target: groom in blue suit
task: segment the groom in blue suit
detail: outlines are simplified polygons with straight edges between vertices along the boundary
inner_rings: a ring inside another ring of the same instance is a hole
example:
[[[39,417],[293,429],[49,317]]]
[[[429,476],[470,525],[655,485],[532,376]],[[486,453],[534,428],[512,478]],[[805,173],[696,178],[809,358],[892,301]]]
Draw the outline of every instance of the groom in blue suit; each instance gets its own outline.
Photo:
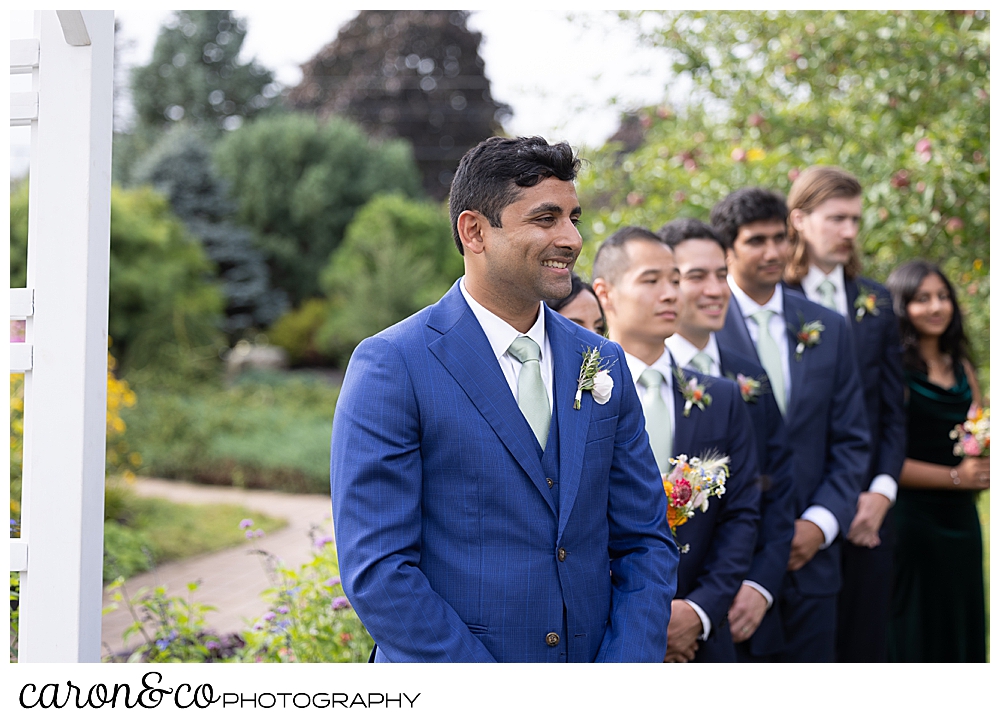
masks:
[[[678,550],[667,528],[665,497],[644,428],[642,412],[621,349],[550,311],[541,301],[570,294],[572,267],[580,251],[579,206],[573,182],[579,165],[567,143],[550,145],[542,138],[490,138],[464,155],[451,185],[450,208],[454,239],[465,260],[465,275],[438,303],[361,343],[350,360],[334,418],[331,454],[331,483],[335,532],[344,590],[377,644],[375,662],[660,662],[664,657],[671,599],[676,587]],[[598,349],[602,371],[585,390],[577,385],[586,350]]]
[[[724,327],[716,336],[720,348],[758,358],[768,376],[775,398],[784,418],[794,465],[796,520],[788,566],[777,606],[785,638],[785,648],[778,655],[760,656],[751,653],[744,659],[783,662],[834,662],[838,593],[841,583],[841,540],[849,530],[868,467],[870,437],[857,361],[845,318],[779,285],[788,257],[787,208],[781,196],[761,188],[743,188],[727,196],[712,209],[711,223],[727,248],[731,300]]]

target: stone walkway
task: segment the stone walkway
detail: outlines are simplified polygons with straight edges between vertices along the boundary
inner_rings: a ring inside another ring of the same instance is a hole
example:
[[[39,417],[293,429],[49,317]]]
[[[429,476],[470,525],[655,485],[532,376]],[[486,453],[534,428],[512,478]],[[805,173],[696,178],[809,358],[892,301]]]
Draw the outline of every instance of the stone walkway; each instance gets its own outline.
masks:
[[[127,594],[133,597],[140,588],[165,585],[169,596],[188,595],[186,586],[190,582],[200,582],[193,599],[218,608],[206,615],[206,625],[221,635],[239,631],[266,611],[267,605],[259,594],[272,585],[258,555],[247,554],[252,545],[248,542],[241,546],[162,565],[150,572],[138,575],[125,582]],[[237,504],[289,521],[286,527],[257,540],[260,549],[276,555],[289,566],[296,567],[311,559],[309,531],[312,525],[321,526],[325,534],[332,534],[331,507],[330,497],[323,495],[299,495],[268,491],[197,485],[184,482],[140,478],[135,484],[136,493],[145,497],[158,497],[185,504]],[[122,652],[126,647],[121,636],[133,619],[123,603],[118,609],[102,616],[102,641],[105,651]],[[132,648],[142,640],[134,635],[126,646]],[[110,595],[104,592],[104,607],[112,603]]]

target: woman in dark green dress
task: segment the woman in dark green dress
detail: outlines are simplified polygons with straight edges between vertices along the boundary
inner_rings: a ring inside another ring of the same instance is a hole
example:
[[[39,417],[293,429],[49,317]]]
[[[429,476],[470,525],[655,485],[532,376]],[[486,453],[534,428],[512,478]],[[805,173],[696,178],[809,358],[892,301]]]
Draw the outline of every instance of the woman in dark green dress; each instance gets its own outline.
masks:
[[[985,662],[985,614],[982,537],[976,502],[980,490],[989,488],[989,457],[956,457],[953,452],[955,442],[948,433],[965,420],[972,404],[982,405],[976,374],[968,358],[961,314],[952,286],[936,266],[917,260],[896,268],[887,281],[901,327],[907,395],[908,435],[907,457],[900,478],[900,486],[893,512],[897,530],[894,582],[889,637],[890,662]]]

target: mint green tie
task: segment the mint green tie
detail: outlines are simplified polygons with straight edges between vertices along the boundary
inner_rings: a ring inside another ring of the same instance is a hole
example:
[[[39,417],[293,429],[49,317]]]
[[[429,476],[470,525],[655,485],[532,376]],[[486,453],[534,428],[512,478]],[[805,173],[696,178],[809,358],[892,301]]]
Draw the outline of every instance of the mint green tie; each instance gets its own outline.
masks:
[[[541,376],[540,351],[538,344],[527,336],[520,336],[513,341],[507,352],[522,364],[518,377],[517,390],[518,406],[534,433],[542,449],[545,449],[550,425],[551,417],[547,391]]]
[[[837,311],[837,308],[835,296],[835,286],[833,282],[828,279],[824,279],[818,286],[818,290],[820,294],[820,304],[829,309]]]
[[[661,386],[664,381],[663,374],[649,367],[640,375],[639,380],[646,390],[642,403],[645,420],[645,426],[653,453],[659,470],[662,474],[670,470],[670,459],[672,451],[672,426],[668,408],[662,396]]]
[[[701,373],[706,375],[710,375],[713,360],[710,355],[703,351],[699,351],[692,359],[690,363],[692,367]]]
[[[762,365],[769,378],[771,387],[777,404],[781,413],[785,414],[787,402],[785,392],[785,385],[781,361],[781,355],[779,347],[769,331],[769,319],[776,312],[766,309],[761,309],[751,315],[758,327],[757,344],[758,354]]]

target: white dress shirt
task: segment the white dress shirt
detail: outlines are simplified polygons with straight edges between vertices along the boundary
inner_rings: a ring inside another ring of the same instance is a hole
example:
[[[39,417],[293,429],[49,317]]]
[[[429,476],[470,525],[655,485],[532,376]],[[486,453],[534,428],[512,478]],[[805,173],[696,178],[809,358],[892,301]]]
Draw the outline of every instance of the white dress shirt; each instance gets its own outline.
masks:
[[[638,394],[641,400],[648,393],[660,393],[667,407],[675,439],[676,439],[676,421],[675,408],[672,390],[673,380],[673,369],[668,351],[664,348],[664,352],[651,366],[625,351],[626,361]],[[648,368],[652,368],[661,373],[664,379],[659,390],[647,390],[639,381],[640,376]],[[685,599],[701,620],[703,632],[699,637],[700,640],[706,640],[711,630],[711,622],[704,610],[693,601]]]
[[[462,276],[459,284],[461,293],[470,307],[484,332],[513,395],[517,400],[518,378],[522,364],[507,352],[511,343],[520,336],[527,336],[538,344],[540,352],[539,362],[542,380],[546,388],[550,410],[554,410],[553,387],[553,368],[551,348],[545,330],[545,316],[541,301],[536,321],[526,334],[522,334],[505,321],[484,307],[468,293]]]
[[[719,377],[721,373],[720,355],[714,332],[710,334],[709,341],[704,349],[698,348],[690,341],[676,332],[664,342],[679,367],[695,369],[690,363],[698,353],[706,353],[711,359],[709,375]]]
[[[737,299],[745,320],[746,327],[755,346],[757,342],[757,324],[750,316],[762,308],[771,310],[775,312],[769,320],[769,330],[778,345],[782,362],[782,372],[785,377],[786,398],[790,400],[791,385],[790,372],[789,349],[783,310],[783,294],[780,287],[776,287],[770,299],[762,306],[749,297],[736,283],[731,274],[728,279],[733,295]],[[836,517],[827,508],[813,504],[800,515],[800,519],[807,520],[817,525],[823,533],[824,541],[819,549],[825,549],[835,540],[840,530]]]
[[[807,298],[816,303],[822,305],[822,295],[818,288],[826,279],[834,284],[834,297],[837,312],[849,319],[849,311],[843,266],[838,264],[830,274],[826,274],[817,267],[810,264],[808,273],[803,279],[801,284]]]
[[[802,286],[808,299],[820,304],[821,295],[818,289],[823,280],[828,279],[833,282],[835,289],[834,295],[838,310],[847,320],[849,326],[853,324],[848,303],[843,265],[839,265],[828,275],[811,264],[808,273],[802,281]],[[869,492],[883,494],[892,504],[896,500],[898,488],[898,482],[888,474],[878,474],[870,483]]]

